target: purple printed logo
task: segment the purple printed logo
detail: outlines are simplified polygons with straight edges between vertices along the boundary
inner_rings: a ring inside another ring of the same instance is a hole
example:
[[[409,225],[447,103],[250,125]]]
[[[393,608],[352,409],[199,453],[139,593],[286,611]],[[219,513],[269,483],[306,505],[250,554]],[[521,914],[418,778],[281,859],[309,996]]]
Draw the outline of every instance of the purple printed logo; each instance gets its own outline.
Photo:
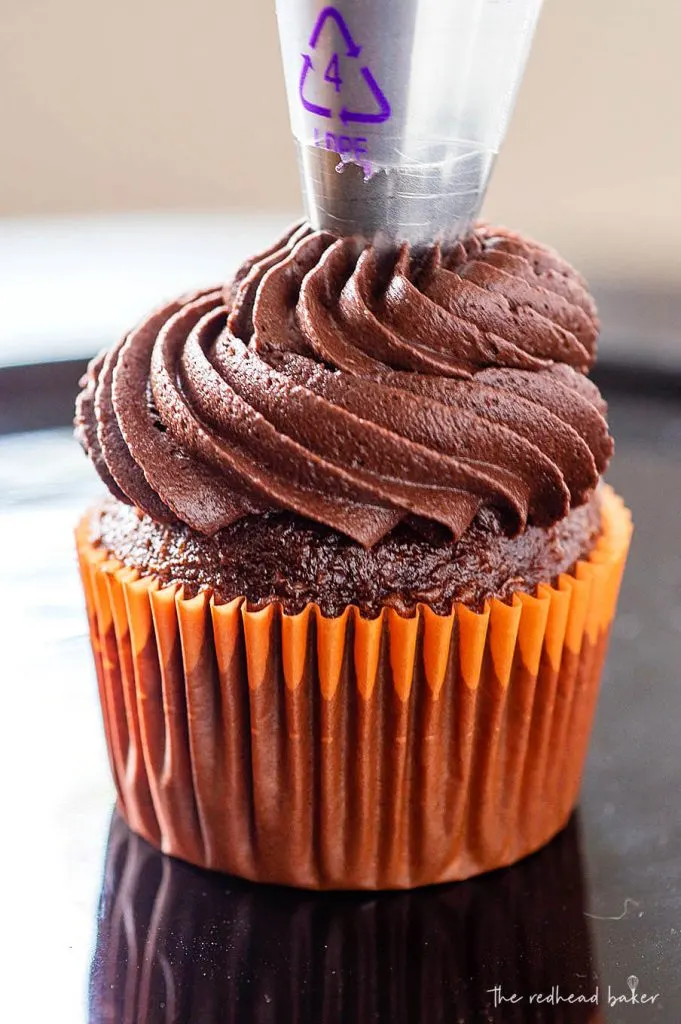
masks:
[[[334,51],[323,72],[323,80],[333,87],[342,104],[336,115],[343,124],[379,124],[388,120],[392,114],[390,104],[367,64],[359,67],[359,72],[368,88],[367,99],[375,109],[361,110],[349,109],[342,101],[342,96],[344,81],[341,74],[341,55]],[[347,24],[341,13],[331,6],[327,6],[319,14],[309,40],[309,49],[314,51],[324,28],[329,18],[335,22],[344,42],[345,50],[344,57],[354,61],[360,58],[362,47],[355,42]],[[317,116],[329,119],[335,115],[331,106],[325,106],[311,101],[306,95],[306,84],[311,73],[320,73],[322,69],[313,63],[313,56],[309,53],[302,53],[303,60],[299,83],[299,96],[304,109]]]

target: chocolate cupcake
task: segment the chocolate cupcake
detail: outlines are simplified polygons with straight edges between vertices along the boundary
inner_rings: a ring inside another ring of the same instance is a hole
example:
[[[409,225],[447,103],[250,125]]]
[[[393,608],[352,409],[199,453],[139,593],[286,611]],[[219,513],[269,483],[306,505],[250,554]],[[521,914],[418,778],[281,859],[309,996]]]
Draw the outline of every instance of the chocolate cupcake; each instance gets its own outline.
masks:
[[[182,298],[158,310],[89,368],[78,403],[76,432],[112,496],[85,515],[77,535],[110,756],[122,812],[133,829],[169,854],[248,878],[318,888],[400,888],[457,879],[511,863],[547,842],[565,823],[576,801],[605,649],[631,530],[628,512],[601,479],[612,450],[603,400],[586,373],[594,361],[598,324],[593,301],[579,275],[552,251],[504,230],[482,227],[450,249],[380,251],[357,238],[339,239],[302,225],[238,271],[231,284]]]

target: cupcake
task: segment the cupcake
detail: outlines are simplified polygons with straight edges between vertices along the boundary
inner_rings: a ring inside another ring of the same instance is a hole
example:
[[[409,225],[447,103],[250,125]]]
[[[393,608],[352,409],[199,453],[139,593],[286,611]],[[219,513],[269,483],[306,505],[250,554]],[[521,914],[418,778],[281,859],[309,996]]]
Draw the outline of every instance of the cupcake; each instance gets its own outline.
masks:
[[[237,271],[231,283],[171,301],[91,363],[77,402],[76,434],[111,493],[78,524],[77,540],[110,759],[122,814],[131,828],[167,854],[246,878],[312,888],[402,888],[460,879],[509,864],[542,846],[564,826],[576,802],[606,646],[631,530],[629,513],[601,478],[612,452],[604,402],[590,378],[599,325],[585,282],[557,253],[505,230],[483,226],[450,248],[380,250],[355,237],[340,239],[302,224]]]
[[[204,871],[160,854],[113,816],[98,914],[96,946],[90,978],[90,1024],[142,1021],[146,1024],[219,1021],[288,1024],[393,1024],[460,1022],[594,1024],[601,1016],[598,976],[589,926],[577,822],[572,817],[566,829],[541,852],[512,867],[465,883],[388,894],[313,893],[258,885]]]

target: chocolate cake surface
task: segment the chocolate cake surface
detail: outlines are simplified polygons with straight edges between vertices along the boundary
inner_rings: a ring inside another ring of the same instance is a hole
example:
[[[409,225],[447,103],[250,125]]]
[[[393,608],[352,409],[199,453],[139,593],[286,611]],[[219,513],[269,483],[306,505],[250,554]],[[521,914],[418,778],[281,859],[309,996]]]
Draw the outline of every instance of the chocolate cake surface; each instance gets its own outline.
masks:
[[[483,509],[458,541],[440,526],[404,523],[369,549],[330,529],[281,512],[243,518],[212,537],[203,536],[183,524],[165,525],[111,498],[91,513],[92,538],[126,566],[157,577],[164,584],[183,584],[187,597],[208,588],[221,603],[243,595],[253,607],[279,601],[287,613],[299,613],[308,602],[316,602],[325,616],[339,615],[347,604],[357,605],[365,617],[375,617],[385,605],[409,615],[421,601],[440,614],[448,614],[454,601],[478,609],[488,597],[506,598],[515,591],[532,592],[539,581],[553,580],[590,552],[600,527],[597,495],[550,528],[531,527],[516,537],[507,536],[494,513]]]

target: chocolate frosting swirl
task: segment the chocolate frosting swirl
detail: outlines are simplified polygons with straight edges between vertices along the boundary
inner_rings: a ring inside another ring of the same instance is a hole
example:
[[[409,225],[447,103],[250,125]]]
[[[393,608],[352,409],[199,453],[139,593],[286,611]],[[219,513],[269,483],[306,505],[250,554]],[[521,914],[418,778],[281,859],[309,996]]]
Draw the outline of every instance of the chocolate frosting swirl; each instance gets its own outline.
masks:
[[[405,519],[437,521],[459,538],[483,506],[497,511],[510,535],[528,525],[548,526],[588,499],[612,452],[602,397],[585,375],[594,359],[598,325],[594,304],[581,277],[551,250],[504,230],[483,226],[451,249],[382,251],[357,238],[338,239],[300,224],[264,253],[243,265],[229,285],[182,297],[153,313],[117,345],[91,362],[77,402],[77,436],[113,494],[161,523],[181,521],[208,536],[247,515],[279,508],[326,525],[369,547]]]

